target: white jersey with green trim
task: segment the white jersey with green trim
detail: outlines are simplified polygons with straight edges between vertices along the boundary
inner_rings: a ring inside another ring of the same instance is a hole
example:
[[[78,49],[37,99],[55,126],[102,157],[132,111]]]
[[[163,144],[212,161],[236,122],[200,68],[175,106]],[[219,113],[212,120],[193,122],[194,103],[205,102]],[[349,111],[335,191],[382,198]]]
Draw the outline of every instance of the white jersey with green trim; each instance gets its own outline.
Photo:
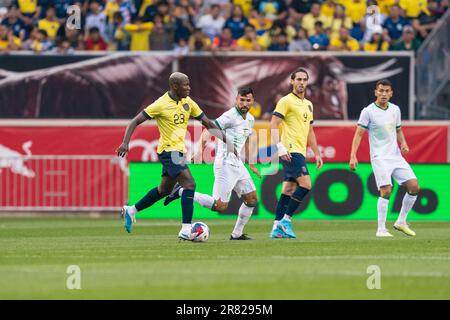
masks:
[[[389,103],[387,108],[383,109],[374,102],[362,110],[360,117],[358,121],[358,125],[368,130],[369,138],[371,160],[378,159],[393,159],[402,158],[402,156],[397,141],[397,129],[401,127],[401,114],[400,109],[396,104]]]
[[[227,141],[232,142],[236,150],[237,150],[240,155],[247,139],[252,133],[255,120],[253,116],[249,113],[245,114],[245,119],[237,107],[234,107],[224,113],[218,118],[215,121],[219,128],[222,129],[225,133]],[[218,148],[216,149],[215,164],[219,165],[223,163],[228,163],[235,166],[244,166],[242,160],[237,158],[232,152],[227,152],[227,148],[225,143],[220,140],[218,142]]]

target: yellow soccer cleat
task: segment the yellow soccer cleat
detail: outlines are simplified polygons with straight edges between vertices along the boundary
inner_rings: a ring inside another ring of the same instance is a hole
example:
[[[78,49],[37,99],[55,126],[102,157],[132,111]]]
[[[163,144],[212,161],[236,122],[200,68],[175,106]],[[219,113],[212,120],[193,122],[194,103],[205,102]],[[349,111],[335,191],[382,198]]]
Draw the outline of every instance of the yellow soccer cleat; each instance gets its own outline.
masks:
[[[394,224],[394,228],[399,231],[400,231],[409,236],[413,236],[412,237],[416,236],[416,234],[412,229],[411,230],[407,224],[396,224],[398,223]]]

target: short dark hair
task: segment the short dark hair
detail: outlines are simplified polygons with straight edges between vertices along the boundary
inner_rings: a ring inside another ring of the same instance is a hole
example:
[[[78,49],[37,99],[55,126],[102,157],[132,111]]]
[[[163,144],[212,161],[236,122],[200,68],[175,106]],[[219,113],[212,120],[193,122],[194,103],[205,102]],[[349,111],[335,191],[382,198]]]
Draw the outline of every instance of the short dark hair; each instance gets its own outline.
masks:
[[[254,97],[253,89],[251,87],[247,86],[243,87],[238,89],[238,94],[241,96],[245,96],[249,94],[252,94]]]
[[[309,75],[307,71],[306,70],[306,69],[299,67],[301,68],[296,69],[291,75],[291,80],[294,80],[296,76],[297,73],[300,72],[305,73],[307,76],[307,80],[309,80]]]
[[[393,88],[391,81],[387,79],[384,79],[377,81],[375,88],[376,89],[377,89],[379,85],[388,86],[390,86],[392,90]]]

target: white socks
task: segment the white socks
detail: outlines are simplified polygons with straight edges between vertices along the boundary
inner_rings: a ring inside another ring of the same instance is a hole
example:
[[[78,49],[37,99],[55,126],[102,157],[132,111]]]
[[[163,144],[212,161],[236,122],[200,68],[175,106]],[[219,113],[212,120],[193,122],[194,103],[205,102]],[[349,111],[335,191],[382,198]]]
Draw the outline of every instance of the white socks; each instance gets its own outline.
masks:
[[[380,197],[379,196],[377,205],[378,217],[378,231],[385,231],[386,229],[386,223],[387,213],[389,201],[390,200],[386,199]]]
[[[182,223],[182,227],[181,231],[184,233],[189,234],[191,233],[191,224],[189,223]]]
[[[290,216],[286,214],[284,214],[283,219],[288,221],[291,222],[291,216]]]
[[[213,197],[206,194],[195,192],[194,197],[194,202],[195,202],[206,208],[211,209],[212,209],[214,203],[214,199]],[[179,192],[180,198],[184,189],[182,188],[180,188]]]
[[[406,224],[406,219],[409,212],[412,208],[417,198],[417,195],[411,195],[407,193],[406,193],[403,199],[402,204],[402,205],[399,216],[396,223],[402,225]]]
[[[278,225],[279,221],[278,220],[274,220],[273,225],[272,231],[276,229]]]
[[[239,237],[243,234],[243,230],[250,217],[252,214],[254,208],[253,207],[249,207],[244,203],[240,206],[238,218],[234,229],[232,233],[233,238],[237,238]]]

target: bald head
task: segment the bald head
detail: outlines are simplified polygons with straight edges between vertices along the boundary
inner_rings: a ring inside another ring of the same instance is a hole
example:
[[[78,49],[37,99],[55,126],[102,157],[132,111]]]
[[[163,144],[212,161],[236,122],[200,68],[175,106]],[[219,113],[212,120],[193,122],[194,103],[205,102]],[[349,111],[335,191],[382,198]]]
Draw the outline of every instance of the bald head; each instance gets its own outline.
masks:
[[[188,76],[185,74],[179,72],[175,72],[170,75],[169,80],[169,85],[171,94],[179,98],[184,98],[188,96],[190,91],[189,80]]]

